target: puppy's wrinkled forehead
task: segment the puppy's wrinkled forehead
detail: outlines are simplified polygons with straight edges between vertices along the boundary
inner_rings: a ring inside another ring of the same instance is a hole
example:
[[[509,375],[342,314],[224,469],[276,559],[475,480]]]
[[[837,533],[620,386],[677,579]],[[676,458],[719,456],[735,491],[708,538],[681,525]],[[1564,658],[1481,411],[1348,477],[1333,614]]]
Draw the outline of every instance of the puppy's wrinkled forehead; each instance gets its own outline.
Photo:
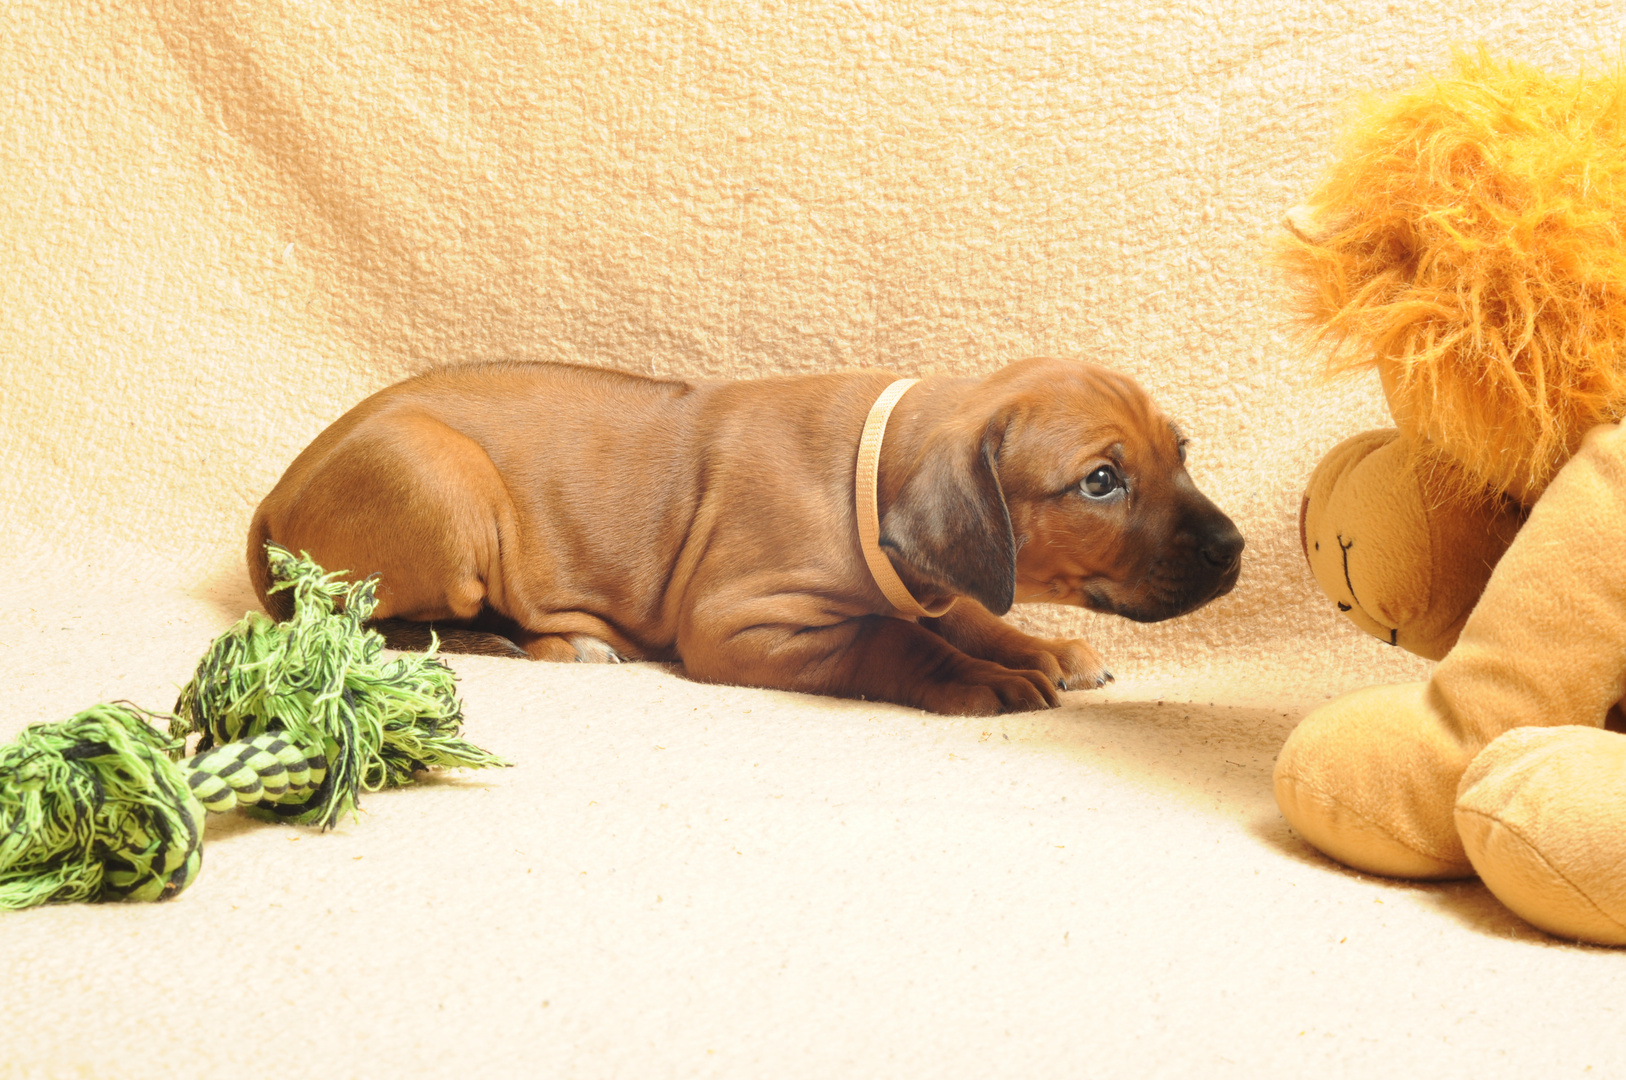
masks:
[[[1077,472],[1090,462],[1105,459],[1127,466],[1173,465],[1178,463],[1182,436],[1178,428],[1132,379],[1102,368],[1080,364],[1067,378],[1057,380],[1041,405],[1026,416],[1029,437],[1041,438],[1058,452],[1048,458],[1046,482],[1060,487],[1077,480]]]

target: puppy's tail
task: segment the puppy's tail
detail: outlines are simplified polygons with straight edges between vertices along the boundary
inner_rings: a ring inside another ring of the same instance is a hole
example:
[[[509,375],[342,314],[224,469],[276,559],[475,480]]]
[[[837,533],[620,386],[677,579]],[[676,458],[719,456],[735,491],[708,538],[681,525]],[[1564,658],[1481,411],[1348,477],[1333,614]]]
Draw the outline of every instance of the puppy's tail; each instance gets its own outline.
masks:
[[[293,596],[291,591],[285,590],[274,593],[269,592],[273,580],[264,545],[270,540],[269,525],[263,510],[256,512],[249,530],[246,559],[250,580],[256,594],[267,613],[279,623],[291,617],[293,612]]]

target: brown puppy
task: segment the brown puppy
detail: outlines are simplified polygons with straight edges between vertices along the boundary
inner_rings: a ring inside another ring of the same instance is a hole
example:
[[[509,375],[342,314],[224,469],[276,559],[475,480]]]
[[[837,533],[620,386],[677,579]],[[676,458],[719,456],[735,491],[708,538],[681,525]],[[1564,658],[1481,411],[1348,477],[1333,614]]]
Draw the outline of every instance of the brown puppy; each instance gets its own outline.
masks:
[[[1196,489],[1184,467],[1183,438],[1131,380],[1101,368],[1056,358],[1018,362],[983,380],[932,376],[905,392],[886,426],[878,467],[879,546],[913,597],[929,609],[960,598],[941,618],[899,618],[864,562],[855,515],[855,461],[867,414],[896,375],[867,371],[731,382],[661,380],[585,367],[505,362],[436,370],[370,396],[316,438],[257,509],[247,557],[255,588],[271,613],[286,616],[287,593],[267,595],[266,541],[307,553],[321,565],[381,576],[377,614],[392,644],[404,644],[401,619],[453,630],[448,649],[509,652],[549,660],[677,659],[697,679],[889,701],[956,715],[1054,707],[1059,688],[1097,687],[1110,676],[1086,642],[1034,639],[998,619],[1016,601],[1064,602],[1148,622],[1183,614],[1230,590],[1238,576],[1243,540],[1233,523]]]

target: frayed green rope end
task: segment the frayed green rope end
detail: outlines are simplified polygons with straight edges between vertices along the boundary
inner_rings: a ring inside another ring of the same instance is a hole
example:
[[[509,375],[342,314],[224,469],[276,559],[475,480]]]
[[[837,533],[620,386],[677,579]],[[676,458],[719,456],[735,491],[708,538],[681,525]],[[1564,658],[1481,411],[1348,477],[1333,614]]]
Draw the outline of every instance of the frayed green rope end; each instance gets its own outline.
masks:
[[[169,733],[179,740],[198,733],[198,751],[279,731],[295,744],[323,749],[328,771],[307,801],[262,803],[252,812],[283,820],[330,828],[342,814],[354,811],[359,791],[412,783],[415,773],[431,768],[481,768],[510,764],[461,738],[462,714],[453,673],[434,652],[383,659],[383,636],[363,626],[376,607],[376,578],[346,584],[302,555],[269,543],[266,548],[276,590],[294,591],[293,615],[283,624],[253,612],[213,643],[177,702]]]
[[[162,900],[177,894],[193,880],[200,865],[204,812],[181,769],[167,755],[175,745],[148,722],[155,717],[126,702],[94,706],[63,722],[30,725],[14,742],[0,748],[0,908],[22,908],[53,901],[118,900]]]
[[[461,738],[462,713],[453,673],[434,652],[383,659],[383,637],[363,625],[376,606],[376,580],[345,584],[306,558],[267,544],[276,589],[294,590],[294,615],[284,624],[252,612],[211,645],[168,718],[122,702],[95,706],[63,722],[34,724],[0,750],[0,908],[25,908],[48,902],[169,899],[191,884],[201,865],[204,810],[239,806],[272,819],[329,827],[344,813],[355,811],[359,791],[411,783],[418,772],[434,767],[479,768],[510,764]],[[199,735],[195,755],[181,762],[187,738]],[[168,736],[153,725],[167,718]]]

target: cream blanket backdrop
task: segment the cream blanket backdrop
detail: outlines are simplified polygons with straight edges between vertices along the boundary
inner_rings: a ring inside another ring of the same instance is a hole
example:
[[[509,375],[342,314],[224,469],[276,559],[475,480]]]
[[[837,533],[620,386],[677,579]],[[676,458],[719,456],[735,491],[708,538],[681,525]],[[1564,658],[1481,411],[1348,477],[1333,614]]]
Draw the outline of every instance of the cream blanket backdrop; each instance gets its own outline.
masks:
[[[583,668],[458,658],[471,736],[521,765],[366,798],[361,817],[324,836],[224,819],[211,826],[202,878],[174,905],[48,909],[0,917],[0,1076],[109,1076],[298,1068],[338,1076],[425,1074],[606,1076],[1563,1074],[1626,1068],[1616,1011],[1626,956],[1554,943],[1506,914],[1476,883],[1419,887],[1362,879],[1311,855],[1282,825],[1268,794],[1272,754],[1309,703],[1364,682],[1421,677],[1426,668],[1349,630],[1314,591],[1295,536],[1298,491],[1316,458],[1343,435],[1384,422],[1374,384],[1317,385],[1260,254],[1284,210],[1311,186],[1352,93],[1398,86],[1442,65],[1454,41],[1568,69],[1618,56],[1626,12],[1604,0],[1185,4],[817,0],[785,4],[154,0],[144,3],[12,0],[0,17],[0,612],[0,735],[114,697],[166,708],[208,640],[251,604],[241,562],[250,510],[308,439],[364,394],[426,366],[498,357],[570,360],[673,375],[743,376],[857,366],[980,374],[1031,353],[1074,353],[1135,375],[1193,434],[1193,473],[1249,535],[1248,563],[1236,593],[1187,620],[1146,628],[1040,607],[1021,614],[1031,625],[1092,635],[1121,681],[1048,714],[953,722],[899,708],[694,685],[663,667]]]

